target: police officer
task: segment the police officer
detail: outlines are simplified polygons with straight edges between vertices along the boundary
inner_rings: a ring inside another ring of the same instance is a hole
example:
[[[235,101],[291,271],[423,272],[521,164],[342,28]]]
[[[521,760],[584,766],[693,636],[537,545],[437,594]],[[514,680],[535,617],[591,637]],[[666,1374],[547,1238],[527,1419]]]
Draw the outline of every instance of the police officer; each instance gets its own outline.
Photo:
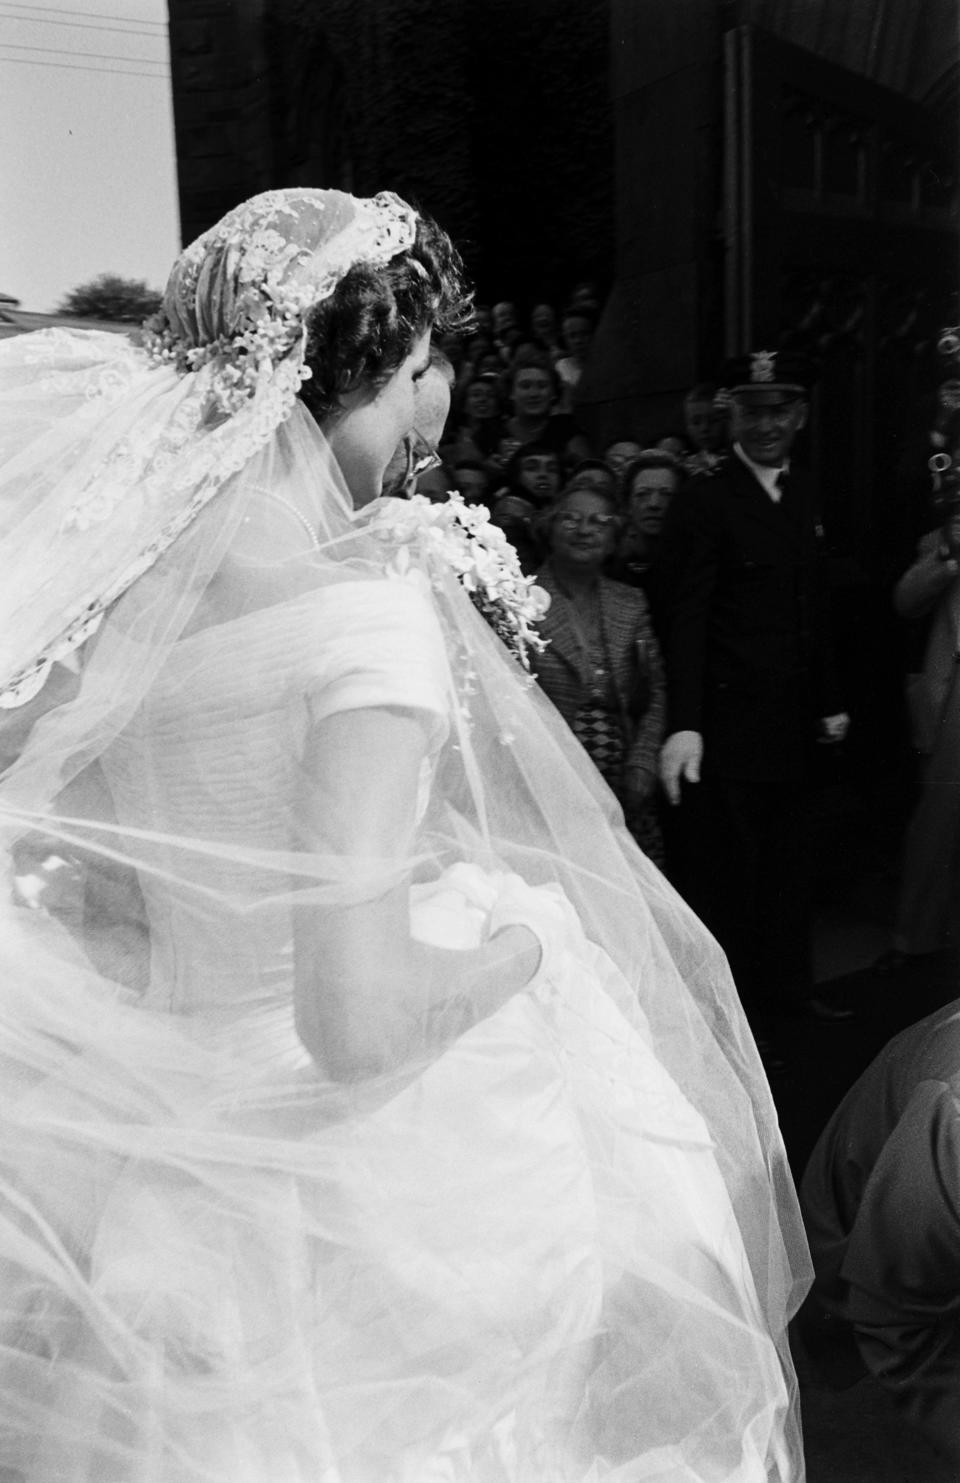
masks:
[[[693,478],[672,501],[662,540],[662,578],[667,600],[665,643],[668,690],[668,736],[661,755],[661,780],[676,813],[670,833],[676,881],[727,952],[745,1006],[756,1029],[798,1010],[826,1019],[850,1014],[814,995],[810,949],[810,877],[804,840],[804,788],[815,739],[841,741],[848,727],[832,668],[817,575],[819,523],[812,481],[791,461],[794,442],[806,422],[813,367],[805,357],[785,351],[757,351],[727,364],[721,382],[730,397],[731,449],[713,470]]]

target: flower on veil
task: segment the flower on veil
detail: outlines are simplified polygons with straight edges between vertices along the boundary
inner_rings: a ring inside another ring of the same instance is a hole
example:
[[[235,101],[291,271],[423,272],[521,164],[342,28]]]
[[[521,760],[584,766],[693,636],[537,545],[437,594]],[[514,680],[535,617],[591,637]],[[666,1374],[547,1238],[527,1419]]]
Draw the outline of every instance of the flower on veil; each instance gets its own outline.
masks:
[[[141,335],[143,346],[154,361],[161,364],[171,363],[181,374],[198,371],[209,364],[214,371],[212,389],[221,410],[229,416],[245,406],[274,366],[303,341],[303,306],[298,299],[289,304],[277,303],[273,319],[251,308],[236,333],[222,335],[204,344],[190,347],[184,344],[181,334],[164,323],[162,311],[145,321]],[[299,380],[309,379],[310,367],[301,365],[298,369]],[[264,293],[270,287],[265,280]]]
[[[215,337],[190,345],[181,326],[169,324],[165,307],[146,320],[141,331],[142,344],[155,363],[172,363],[179,373],[196,372],[209,364],[214,372],[212,388],[222,410],[229,415],[240,409],[255,394],[262,377],[304,340],[303,316],[316,294],[316,289],[285,282],[292,265],[305,254],[302,248],[267,226],[241,236],[242,219],[233,230],[236,281],[229,329]],[[206,243],[213,233],[208,233],[184,251],[180,294],[189,301],[195,293]],[[310,375],[307,367],[300,367],[301,380]]]
[[[485,506],[468,506],[459,493],[450,492],[445,502],[436,503],[419,494],[405,500],[391,499],[385,501],[370,529],[400,545],[393,564],[402,572],[409,564],[409,546],[418,542],[453,570],[472,602],[524,669],[530,670],[530,650],[542,651],[547,643],[535,627],[549,609],[550,595],[536,584],[534,578],[523,574],[516,553],[503,531],[492,523]]]

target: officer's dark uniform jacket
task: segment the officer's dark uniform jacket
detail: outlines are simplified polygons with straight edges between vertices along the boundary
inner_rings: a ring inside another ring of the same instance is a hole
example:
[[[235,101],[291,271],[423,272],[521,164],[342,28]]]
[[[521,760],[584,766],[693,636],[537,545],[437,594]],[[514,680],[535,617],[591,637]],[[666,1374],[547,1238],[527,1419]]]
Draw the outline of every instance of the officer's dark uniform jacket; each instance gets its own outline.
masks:
[[[744,463],[731,452],[714,472],[695,477],[674,496],[663,533],[660,578],[665,596],[665,652],[668,688],[668,731],[693,730],[704,735],[704,769],[719,776],[756,780],[797,779],[802,775],[817,718],[842,710],[827,634],[819,555],[820,530],[811,480],[796,468],[784,477],[780,502],[775,502]]]

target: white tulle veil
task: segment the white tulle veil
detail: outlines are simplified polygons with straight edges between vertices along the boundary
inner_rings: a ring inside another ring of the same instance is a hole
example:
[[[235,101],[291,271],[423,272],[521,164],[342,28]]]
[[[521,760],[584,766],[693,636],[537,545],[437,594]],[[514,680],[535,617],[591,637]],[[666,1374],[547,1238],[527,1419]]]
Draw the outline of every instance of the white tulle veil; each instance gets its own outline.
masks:
[[[304,1222],[337,1248],[351,1222],[315,1192],[349,1154],[356,1117],[380,1117],[449,1044],[461,1005],[438,1032],[443,990],[428,982],[405,1008],[411,1032],[399,1063],[355,1080],[327,1077],[300,1046],[292,1020],[259,1001],[273,944],[289,943],[293,913],[347,912],[407,877],[415,903],[437,880],[460,882],[482,916],[484,880],[497,880],[496,924],[520,919],[537,930],[545,960],[578,930],[603,954],[606,991],[703,1119],[736,1214],[765,1326],[780,1349],[789,1388],[785,1324],[808,1277],[805,1245],[769,1091],[720,950],[627,833],[617,805],[555,713],[478,614],[430,540],[391,522],[388,500],[355,511],[322,433],[300,400],[306,308],[332,292],[353,262],[385,263],[412,244],[417,216],[391,195],[364,202],[334,192],[287,191],[256,198],[185,252],[170,281],[165,323],[144,346],[114,335],[44,330],[0,345],[0,751],[0,829],[7,867],[0,921],[0,1059],[6,1088],[0,1135],[0,1461],[31,1478],[175,1482],[142,1462],[152,1444],[130,1418],[126,1385],[146,1365],[144,1333],[163,1321],[163,1278],[147,1296],[106,1290],[89,1285],[91,1243],[107,1243],[126,1171],[134,1166],[182,1194],[192,1245],[150,1223],[162,1215],[136,1214],[164,1254],[168,1287],[196,1309],[193,1357],[220,1344],[217,1302],[242,1282],[265,1307],[245,1320],[265,1331],[294,1299],[274,1279],[275,1253],[247,1252],[229,1278],[196,1262],[223,1247],[218,1212],[190,1194],[201,1185],[253,1218],[273,1209],[277,1245]],[[310,675],[310,654],[349,644],[381,602],[407,613],[446,689],[444,713],[427,716],[432,775],[412,843],[376,857],[299,828],[301,740],[324,705],[321,673],[294,695],[282,689],[291,647],[304,646],[292,675]],[[211,1018],[170,1012],[168,917],[223,968],[222,1001]],[[199,794],[186,796],[176,834],[152,804],[205,749],[223,761],[216,830]],[[206,1392],[195,1361],[165,1375],[166,1402],[193,1420],[226,1405],[210,1360]],[[251,673],[289,709],[291,763],[262,732],[244,683]],[[233,712],[192,690],[197,674],[232,676]],[[702,1304],[663,1264],[680,1344],[686,1304]],[[292,1453],[338,1448],[280,1417]],[[107,1437],[88,1473],[70,1469],[95,1423]],[[365,1413],[373,1431],[401,1401],[370,1388]],[[799,1477],[799,1435],[788,1423],[779,1479]],[[670,1376],[672,1336],[662,1333],[655,1362]],[[260,1404],[253,1391],[228,1398],[233,1409]],[[42,1419],[59,1410],[62,1423],[48,1442]],[[214,1464],[183,1479],[225,1478]],[[62,1404],[65,1371],[74,1385],[72,1408]],[[304,1152],[304,1128],[324,1138]]]

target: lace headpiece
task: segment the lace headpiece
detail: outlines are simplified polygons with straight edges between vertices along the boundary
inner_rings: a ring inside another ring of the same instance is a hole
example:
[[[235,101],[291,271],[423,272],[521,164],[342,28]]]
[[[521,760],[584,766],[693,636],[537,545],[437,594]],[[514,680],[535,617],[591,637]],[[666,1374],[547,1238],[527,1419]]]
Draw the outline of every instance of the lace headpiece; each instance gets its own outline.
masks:
[[[330,296],[352,265],[384,265],[413,244],[417,213],[390,192],[362,200],[341,192],[297,188],[264,193],[239,206],[184,251],[172,269],[160,312],[146,323],[142,346],[118,335],[58,330],[37,332],[0,345],[0,539],[5,581],[0,601],[0,707],[21,705],[40,689],[53,662],[66,656],[95,630],[107,608],[168,549],[228,479],[264,447],[290,413],[308,369],[304,363],[307,311]]]
[[[386,263],[413,243],[417,214],[396,196],[386,191],[367,201],[334,192],[291,190],[264,193],[241,205],[184,251],[170,275],[161,311],[145,323],[144,345],[154,361],[173,364],[180,373],[211,366],[210,396],[227,415],[238,411],[288,358],[299,381],[309,374],[302,361],[305,312],[330,296],[352,265]]]

